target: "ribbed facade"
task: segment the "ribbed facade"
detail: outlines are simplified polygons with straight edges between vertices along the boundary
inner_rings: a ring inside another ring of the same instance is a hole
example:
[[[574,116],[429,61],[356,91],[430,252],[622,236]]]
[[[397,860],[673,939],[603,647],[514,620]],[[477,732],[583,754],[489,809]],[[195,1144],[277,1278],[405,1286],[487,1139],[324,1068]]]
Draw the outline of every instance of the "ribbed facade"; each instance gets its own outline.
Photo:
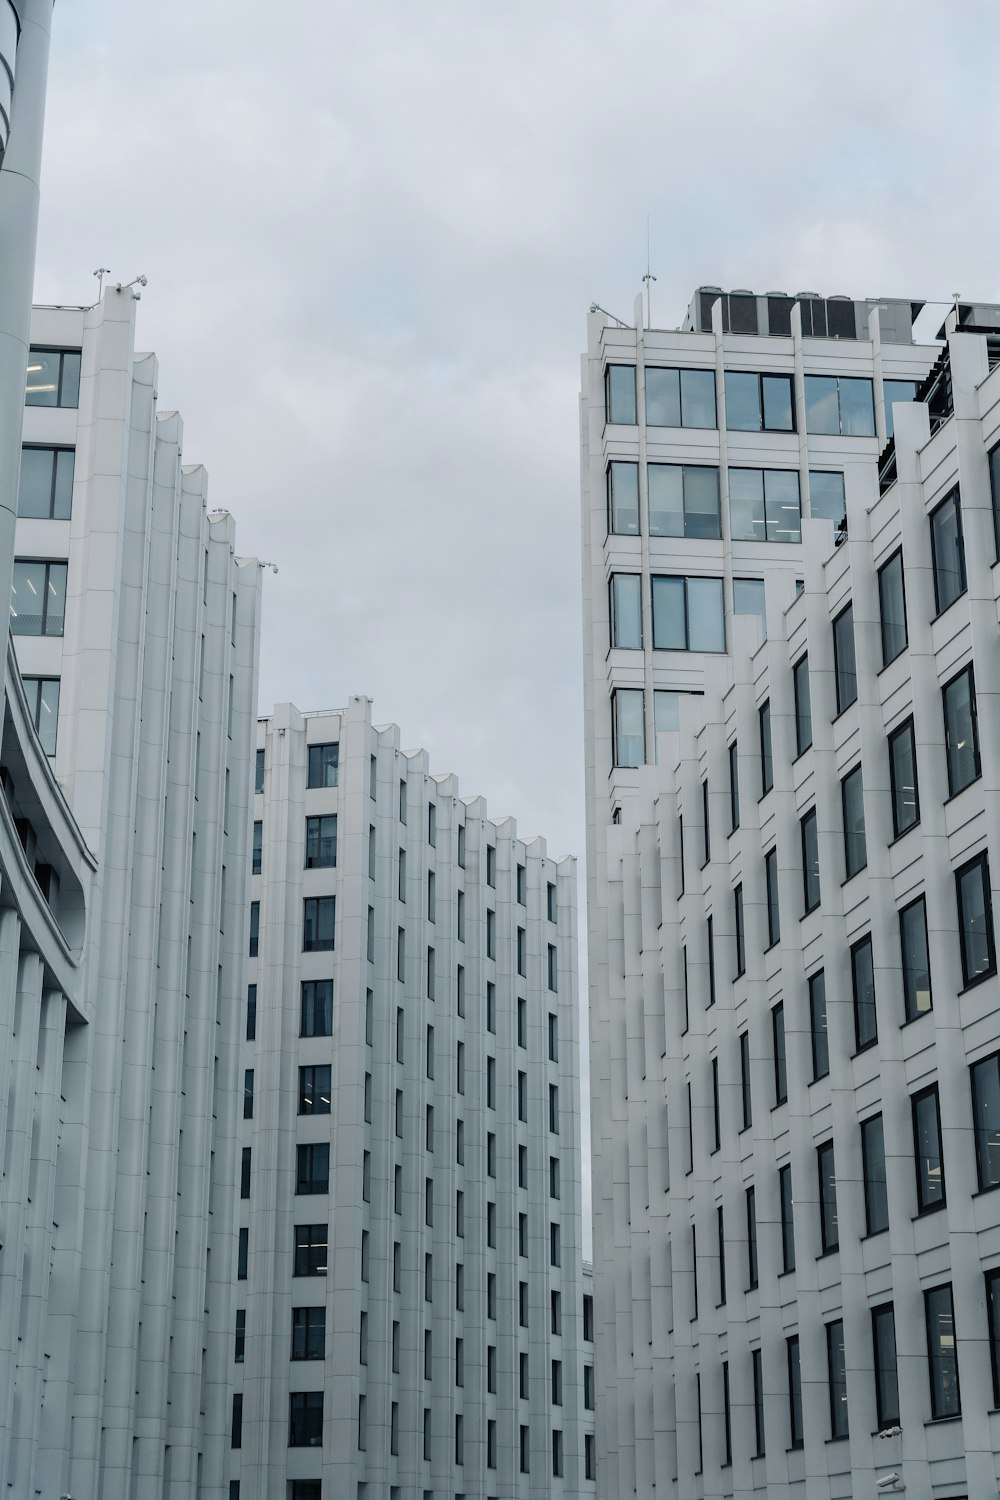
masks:
[[[599,1493],[848,1497],[902,1488],[919,1497],[988,1495],[998,1488],[997,1399],[1000,1389],[1000,1185],[1000,1036],[990,877],[1000,859],[989,790],[997,776],[995,466],[1000,433],[1000,377],[992,372],[997,309],[957,308],[942,347],[884,339],[874,310],[867,338],[803,339],[796,307],[789,337],[726,333],[717,307],[713,334],[594,327],[584,395],[584,506],[591,884],[590,888]],[[688,506],[688,488],[647,469],[655,465],[717,469],[717,508]],[[688,388],[701,425],[686,429],[666,377],[649,370],[712,370],[714,383]],[[613,461],[636,464],[636,526],[607,492]],[[636,368],[635,408],[607,409],[606,365]],[[683,615],[673,608],[673,579],[720,579],[718,624],[699,590],[685,587]],[[644,709],[612,734],[613,693],[631,688]],[[842,474],[845,518],[809,516],[838,486]],[[734,613],[736,581],[763,580],[766,594],[740,592],[753,612]],[[753,386],[732,376],[756,374],[759,428],[751,432]],[[616,594],[615,574],[638,575]]]
[[[237,1304],[228,1350],[236,1378],[230,1471],[238,1500],[486,1496],[586,1496],[584,1384],[593,1349],[583,1338],[575,871],[572,859],[551,860],[541,839],[520,839],[512,820],[492,821],[482,799],[462,797],[454,776],[431,776],[425,752],[403,750],[397,728],[372,725],[369,700],[354,697],[344,711],[304,715],[285,704],[259,724],[249,979],[243,1059],[244,1109]]]

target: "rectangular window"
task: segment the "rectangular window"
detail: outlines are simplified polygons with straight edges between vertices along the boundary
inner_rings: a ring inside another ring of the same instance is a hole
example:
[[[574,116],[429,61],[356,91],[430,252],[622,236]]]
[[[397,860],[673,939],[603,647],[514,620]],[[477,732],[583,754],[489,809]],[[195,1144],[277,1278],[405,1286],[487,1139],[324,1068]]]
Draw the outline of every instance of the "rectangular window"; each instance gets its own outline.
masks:
[[[917,1205],[918,1213],[923,1214],[945,1207],[946,1189],[942,1147],[940,1116],[937,1085],[931,1085],[911,1097]]]
[[[608,531],[613,534],[639,535],[639,506],[638,463],[615,460],[608,464],[607,479]]]
[[[555,884],[551,882],[547,882],[546,893],[547,891],[547,920],[554,925],[557,921],[557,888]]]
[[[300,1037],[331,1036],[333,1027],[333,979],[314,981],[306,981],[301,984],[300,1008]]]
[[[322,1360],[325,1356],[326,1311],[324,1306],[310,1306],[292,1308],[291,1360],[296,1361]]]
[[[767,640],[766,594],[763,579],[733,577],[733,616],[752,615],[759,619],[762,640]]]
[[[717,1241],[719,1288],[719,1306],[725,1306],[727,1299],[725,1242],[724,1209],[721,1204],[717,1206]]]
[[[294,1253],[293,1276],[314,1276],[327,1274],[328,1244],[328,1228],[326,1224],[314,1224],[312,1225],[296,1225],[294,1232]]]
[[[560,1225],[557,1223],[550,1223],[550,1265],[556,1267],[561,1266],[561,1236]]]
[[[881,1114],[877,1114],[861,1122],[860,1128],[866,1226],[867,1235],[877,1234],[887,1229],[889,1224],[883,1118]]]
[[[821,471],[809,470],[810,514],[812,518],[828,519],[838,528],[846,519],[846,503],[844,474],[840,471]]]
[[[254,1112],[254,1069],[246,1069],[244,1073],[243,1114],[243,1119],[252,1119]]]
[[[246,1033],[244,1038],[248,1041],[256,1040],[257,984],[250,984],[247,989]]]
[[[980,1192],[1000,1185],[1000,1054],[994,1054],[972,1065],[970,1071],[978,1185]]]
[[[741,977],[745,971],[745,943],[742,883],[734,889],[734,916],[736,965],[735,978]]]
[[[850,879],[867,865],[867,861],[862,774],[861,766],[857,765],[841,782],[841,791],[846,879]]]
[[[231,1449],[239,1449],[242,1445],[242,1431],[243,1397],[242,1393],[235,1393],[232,1398],[231,1441]]]
[[[942,690],[949,795],[953,796],[979,778],[981,771],[975,686],[973,668],[971,663],[946,684]]]
[[[829,1074],[829,1050],[827,1020],[827,1014],[824,971],[820,970],[808,979],[813,1071],[813,1082]]]
[[[561,1295],[559,1291],[553,1290],[550,1295],[550,1332],[557,1337],[561,1334]]]
[[[241,1199],[249,1199],[251,1192],[252,1147],[242,1147],[241,1174]]]
[[[959,597],[966,592],[967,584],[959,488],[956,487],[929,515],[936,609],[939,615]]]
[[[955,875],[963,982],[967,988],[996,973],[996,960],[993,929],[990,875],[987,855],[983,853],[959,868]]]
[[[841,1318],[826,1325],[827,1362],[831,1439],[841,1439],[848,1437],[848,1421],[846,1359],[844,1339],[844,1324]]]
[[[549,1084],[549,1127],[550,1133],[559,1134],[559,1091],[557,1085]]]
[[[731,535],[734,540],[780,543],[797,543],[801,541],[801,503],[798,471],[794,469],[756,469],[731,467],[728,471],[729,502]]]
[[[256,819],[253,824],[252,853],[252,874],[260,874],[262,869],[262,852],[263,822]]]
[[[523,1071],[518,1071],[517,1078],[517,1100],[518,1120],[524,1124],[527,1120],[527,1074]]]
[[[790,1163],[779,1168],[779,1189],[782,1251],[782,1268],[784,1274],[795,1269],[794,1216],[791,1169]]]
[[[711,1057],[712,1098],[713,1110],[713,1153],[719,1151],[721,1147],[721,1129],[718,1057]]]
[[[729,763],[731,810],[731,832],[735,832],[740,825],[739,785],[738,776],[739,759],[738,744],[734,741],[728,748]]]
[[[704,854],[703,867],[709,863],[711,855],[709,786],[707,779],[702,783],[702,802],[704,845]]]
[[[26,383],[25,406],[78,408],[82,352],[78,349],[53,349],[32,346],[29,351]]]
[[[399,822],[405,825],[407,821],[407,784],[405,779],[400,779],[399,786]]]
[[[758,1283],[757,1227],[756,1222],[755,1188],[751,1186],[745,1190],[747,1234],[748,1264],[748,1290],[756,1289]]]
[[[526,955],[526,929],[518,927],[516,935],[516,957],[517,973],[519,977],[526,977],[527,962]]]
[[[592,1295],[585,1294],[583,1298],[583,1337],[586,1342],[594,1342],[594,1312]]]
[[[339,743],[309,745],[308,753],[307,789],[336,787],[338,783],[339,763]]]
[[[787,1078],[784,1013],[783,1002],[779,1002],[771,1011],[773,1052],[775,1105],[780,1105],[787,1100]]]
[[[299,1071],[298,1111],[299,1115],[331,1114],[331,1065],[325,1064],[300,1066]],[[370,1086],[366,1091],[366,1096],[370,1099]],[[366,1079],[370,1080],[371,1074],[365,1074]]]
[[[465,893],[461,890],[456,891],[456,936],[458,941],[465,942]]]
[[[864,378],[809,375],[804,376],[807,432],[817,434],[874,437],[876,433],[872,381]]]
[[[247,1280],[248,1268],[248,1247],[249,1231],[247,1227],[239,1228],[238,1241],[238,1253],[237,1280]]]
[[[803,894],[803,907],[805,915],[814,910],[821,904],[818,843],[817,814],[815,807],[809,810],[800,821],[800,836],[802,860]]]
[[[548,1016],[548,1056],[550,1061],[557,1062],[559,1056],[558,1033],[558,1015],[550,1012]]]
[[[795,716],[796,751],[799,756],[812,745],[811,697],[809,675],[808,656],[802,656],[793,668],[793,681]]]
[[[1000,1404],[1000,1268],[985,1272],[987,1314],[993,1389],[993,1405],[995,1410]]]
[[[22,448],[17,510],[18,517],[67,520],[71,517],[75,454],[72,448],[26,446]]]
[[[883,390],[886,438],[891,439],[894,434],[894,423],[893,404],[901,402],[914,402],[919,382],[908,380],[883,379]]]
[[[723,1389],[724,1445],[723,1467],[729,1467],[732,1463],[731,1395],[730,1390],[729,1362],[725,1360],[722,1365]]]
[[[497,1317],[496,1274],[488,1271],[486,1280],[487,1282],[487,1315],[488,1319],[495,1321]]]
[[[547,947],[547,987],[549,991],[555,993],[558,989],[558,959],[557,948],[549,943]]]
[[[519,1463],[520,1473],[530,1473],[530,1428],[526,1425],[519,1425]]]
[[[878,582],[881,630],[882,664],[884,668],[907,648],[908,640],[902,551],[898,550],[878,569]]]
[[[369,877],[373,882],[376,878],[376,871],[377,863],[376,859],[377,849],[377,843],[376,826],[374,824],[369,825],[368,842],[368,873]]]
[[[789,1419],[790,1447],[794,1449],[803,1447],[802,1400],[798,1334],[786,1338],[786,1360],[789,1400]]]
[[[618,689],[612,692],[612,706],[614,753],[615,766],[631,768],[641,766],[645,761],[645,741],[644,696],[642,689]]]
[[[932,998],[925,899],[922,895],[899,912],[899,922],[905,1020],[910,1021],[932,1008]]]
[[[708,975],[708,999],[707,1008],[714,1007],[716,1000],[714,949],[714,926],[713,919],[710,915],[706,920]]]
[[[431,1000],[435,1000],[436,974],[436,956],[434,948],[428,947],[426,955],[426,996]]]
[[[776,849],[771,849],[764,855],[765,879],[767,903],[768,946],[769,950],[780,941],[780,922],[777,857]]]
[[[649,530],[651,536],[685,537],[691,539],[717,539],[721,538],[719,479],[719,469],[710,466],[649,463],[647,467]]]
[[[333,951],[335,943],[335,897],[331,896],[304,898],[303,907],[303,952]]]
[[[595,1378],[593,1365],[584,1365],[583,1370],[584,1409],[590,1411],[595,1410]]]
[[[898,1425],[900,1416],[899,1403],[897,1363],[893,1303],[887,1303],[871,1309],[873,1357],[875,1378],[877,1426],[880,1431],[887,1427]]]
[[[658,650],[725,652],[725,634],[722,579],[717,577],[691,577],[655,575],[651,578],[653,647]]]
[[[754,1456],[761,1457],[765,1455],[764,1397],[762,1366],[762,1354],[760,1348],[752,1350],[752,1361],[755,1445]]]
[[[610,580],[611,628],[611,646],[616,649],[642,649],[641,575],[634,573],[615,573]]]
[[[296,1447],[305,1446],[322,1447],[323,1408],[323,1391],[311,1391],[289,1394],[289,1432],[288,1447]]]
[[[427,841],[430,846],[436,847],[436,804],[429,802],[427,812]]]
[[[819,1194],[821,1245],[824,1254],[837,1250],[839,1246],[839,1230],[833,1141],[829,1141],[816,1148]]]
[[[766,795],[773,787],[773,764],[770,707],[768,699],[758,709],[759,740],[761,760],[761,796]]]
[[[961,1415],[957,1344],[951,1284],[945,1284],[924,1292],[925,1312],[927,1332],[928,1364],[932,1420]]]
[[[739,1037],[741,1074],[742,1129],[749,1129],[752,1124],[752,1104],[749,1037],[748,1032],[742,1032]]]
[[[26,560],[20,559],[14,562],[10,609],[10,633],[16,636],[62,636],[64,631],[67,569],[67,563],[60,561]]]
[[[646,422],[648,426],[715,428],[717,424],[716,407],[715,375],[713,370],[673,369],[647,366],[645,370],[645,398]]]
[[[888,736],[891,799],[894,837],[899,837],[917,824],[920,820],[914,724],[911,716]]]
[[[245,1363],[246,1326],[246,1313],[245,1309],[236,1310],[235,1323],[234,1354],[234,1363]]]
[[[296,1148],[296,1179],[295,1192],[300,1195],[313,1194],[326,1194],[329,1189],[329,1154],[330,1148],[328,1142],[298,1144]]]
[[[524,1281],[519,1282],[518,1295],[519,1326],[528,1327],[528,1314],[529,1310],[528,1291],[528,1284]]]
[[[264,790],[265,760],[265,750],[259,748],[256,752],[255,765],[255,794],[262,794]]]
[[[878,1035],[872,944],[870,934],[851,946],[851,961],[855,1041],[856,1049],[859,1053],[875,1043]]]
[[[336,867],[337,859],[337,815],[306,817],[305,862],[305,869]]]
[[[560,1161],[558,1157],[550,1157],[549,1162],[549,1192],[550,1198],[558,1200],[560,1197]]]
[[[486,1060],[487,1065],[486,1074],[486,1096],[487,1108],[496,1109],[496,1059],[489,1055]]]
[[[741,431],[780,431],[791,432],[795,430],[794,413],[793,380],[792,376],[729,371],[725,371],[726,429]]]
[[[456,1045],[456,1081],[455,1085],[457,1093],[464,1094],[465,1090],[465,1043],[459,1040]]]
[[[605,385],[606,421],[613,424],[628,425],[635,425],[637,420],[636,385],[636,373],[634,365],[608,364],[605,369]]]
[[[401,927],[397,929],[397,979],[401,982],[405,982],[406,958],[405,929]]]
[[[857,680],[853,612],[853,604],[849,604],[835,619],[833,624],[836,706],[838,716],[857,700]]]
[[[48,756],[54,756],[56,751],[60,689],[60,678],[23,677],[22,681],[27,700],[30,717],[40,740],[43,751]]]

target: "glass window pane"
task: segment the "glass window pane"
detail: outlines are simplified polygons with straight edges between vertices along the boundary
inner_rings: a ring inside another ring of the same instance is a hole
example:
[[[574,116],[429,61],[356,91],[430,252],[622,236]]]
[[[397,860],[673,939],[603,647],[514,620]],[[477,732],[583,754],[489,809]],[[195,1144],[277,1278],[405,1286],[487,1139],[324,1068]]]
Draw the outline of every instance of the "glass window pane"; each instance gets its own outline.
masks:
[[[612,423],[631,425],[636,423],[636,390],[635,367],[628,365],[609,365],[606,370],[607,420]]]
[[[916,382],[903,380],[883,380],[883,391],[885,407],[885,423],[887,440],[892,438],[894,434],[893,402],[910,402],[914,400],[917,387]]]
[[[840,377],[840,398],[841,430],[844,435],[875,436],[874,406],[872,382],[867,379]]]
[[[801,540],[799,482],[797,470],[767,470],[764,475],[765,485],[765,511],[767,540],[774,542],[796,543]]]
[[[22,449],[18,503],[18,516],[47,519],[68,519],[71,513],[73,475],[75,454],[72,449],[59,450],[50,448],[28,447]]]
[[[688,578],[687,585],[689,648],[694,651],[725,651],[725,637],[722,580],[717,578]]]
[[[954,795],[976,780],[980,774],[980,763],[973,674],[970,666],[943,688],[946,754],[950,795]]]
[[[867,864],[862,778],[860,765],[842,780],[842,800],[846,877],[850,878]]]
[[[773,786],[773,761],[769,699],[758,709],[758,721],[761,762],[761,795],[770,792]]]
[[[803,896],[805,913],[813,910],[820,904],[820,880],[816,810],[812,809],[801,819],[801,835],[803,870]]]
[[[763,398],[763,424],[765,429],[775,431],[794,431],[794,415],[792,395],[792,377],[763,375],[761,379]]]
[[[678,692],[656,690],[654,694],[654,731],[657,735],[666,732],[675,732],[679,730],[679,702],[682,694]]]
[[[721,536],[720,517],[719,482],[718,469],[707,466],[685,466],[683,472],[684,510],[684,534],[689,537],[704,539],[717,539]],[[652,533],[652,515],[650,525]]]
[[[716,408],[715,373],[710,370],[681,370],[680,375],[682,418],[684,427],[716,428]]]
[[[878,572],[883,666],[893,660],[906,648],[907,638],[902,557],[901,552],[897,552]]]
[[[1000,1184],[1000,1054],[995,1054],[972,1066],[971,1075],[978,1184],[980,1191]]]
[[[919,823],[919,806],[913,720],[909,720],[889,737],[890,779],[894,836],[898,837]]]
[[[782,1268],[785,1273],[795,1269],[794,1216],[794,1207],[790,1164],[779,1169],[779,1185],[782,1241]]]
[[[59,404],[63,407],[79,407],[79,395],[81,360],[81,351],[68,350],[63,352],[61,387]]]
[[[835,619],[833,627],[835,666],[835,678],[837,713],[841,712],[857,700],[857,687],[855,648],[853,625],[853,607],[849,606]]]
[[[11,616],[10,630],[13,635],[40,635],[44,633],[44,617],[46,590],[46,564],[42,562],[15,561],[14,565],[10,608]]]
[[[759,392],[759,378],[757,374],[727,371],[725,377],[726,425],[729,430],[759,431],[761,427],[761,418]]]
[[[879,1430],[899,1424],[898,1380],[893,1306],[889,1304],[872,1310],[873,1347],[875,1364],[877,1420]]]
[[[985,856],[981,856],[957,872],[956,881],[958,900],[961,948],[964,984],[969,985],[995,972],[995,957],[989,884],[989,871]]]
[[[910,1020],[930,1009],[932,1004],[925,903],[923,896],[900,911],[900,934],[902,961],[905,1019]]]
[[[811,697],[808,666],[808,656],[801,658],[793,667],[793,682],[796,724],[796,746],[797,754],[802,754],[812,743],[811,708]]]
[[[812,517],[830,520],[837,526],[844,520],[846,513],[845,484],[843,473],[830,471],[809,471],[810,513]]]
[[[846,1360],[843,1320],[839,1319],[826,1326],[831,1436],[834,1440],[848,1436],[848,1422]]]
[[[764,478],[762,470],[735,468],[729,468],[728,475],[730,522],[731,535],[734,540],[762,541],[766,539],[766,532],[764,508]]]
[[[862,1158],[867,1234],[875,1234],[888,1228],[888,1204],[887,1195],[883,1116],[879,1114],[861,1123]]]
[[[877,1021],[873,958],[871,939],[867,938],[851,947],[851,956],[856,1047],[860,1051],[877,1041]]]
[[[644,712],[643,693],[641,689],[619,689],[614,693],[615,735],[615,764],[624,767],[636,767],[642,765],[645,759],[644,732]]]
[[[647,366],[645,372],[645,400],[647,425],[656,426],[681,427],[679,371]],[[713,408],[714,404],[714,376],[713,381]],[[714,426],[714,421],[707,425]]]
[[[957,490],[931,513],[930,519],[936,606],[939,613],[948,608],[966,590],[966,579],[959,496]]]
[[[839,434],[840,427],[837,379],[833,377],[806,375],[804,381],[807,432],[819,434]]]
[[[639,529],[638,464],[613,460],[609,466],[609,485],[611,532],[618,534],[638,534]]]
[[[817,1149],[820,1204],[821,1244],[824,1253],[839,1247],[839,1227],[836,1188],[836,1180],[833,1143],[829,1142]]]
[[[650,536],[684,536],[684,496],[683,471],[681,465],[649,464],[647,470],[649,521]]]
[[[925,1299],[931,1403],[931,1414],[934,1419],[960,1415],[961,1409],[959,1388],[956,1339],[951,1284],[945,1285],[925,1292]]]
[[[614,574],[612,580],[612,646],[622,649],[642,649],[640,574]]]
[[[653,628],[653,645],[655,649],[686,650],[687,646],[685,618],[685,579],[678,577],[654,576],[651,581]]]
[[[60,361],[60,351],[44,350],[31,348],[27,368],[25,405],[30,406],[54,407],[59,405]]]
[[[780,919],[777,860],[776,850],[772,849],[765,856],[765,871],[767,902],[768,936],[768,946],[772,948],[780,939]]]
[[[64,628],[67,575],[67,564],[52,562],[47,565],[45,615],[44,634],[51,636],[62,636]]]
[[[814,1081],[829,1074],[829,1050],[824,972],[821,970],[808,980],[809,992],[813,1072]]]
[[[755,615],[760,619],[762,640],[767,638],[767,626],[764,582],[760,579],[738,579],[733,579],[733,607],[735,615]]]
[[[940,1122],[937,1089],[933,1086],[917,1095],[912,1099],[915,1168],[916,1174],[918,1212],[925,1213],[945,1204],[945,1180],[941,1144]]]

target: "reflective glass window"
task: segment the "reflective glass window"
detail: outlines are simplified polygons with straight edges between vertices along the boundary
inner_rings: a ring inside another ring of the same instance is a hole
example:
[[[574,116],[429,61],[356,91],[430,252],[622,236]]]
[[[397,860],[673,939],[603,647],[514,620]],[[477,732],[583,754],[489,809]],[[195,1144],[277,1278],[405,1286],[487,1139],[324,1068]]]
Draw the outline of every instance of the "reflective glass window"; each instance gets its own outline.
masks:
[[[705,651],[725,651],[725,633],[722,579],[718,578],[652,576],[653,649]]]
[[[888,741],[892,814],[894,836],[898,837],[916,825],[920,819],[914,727],[913,719],[909,718],[889,735]]]
[[[857,766],[843,779],[841,785],[846,879],[850,878],[860,871],[867,863],[863,792],[861,767]]]
[[[14,636],[62,636],[64,631],[67,571],[67,565],[64,561],[16,560],[14,564],[10,608],[10,631]]]
[[[813,1067],[813,1082],[829,1073],[829,1048],[825,983],[825,972],[821,970],[809,978],[808,982],[811,1040]]]
[[[19,517],[68,520],[71,516],[75,455],[74,449],[27,446],[22,449],[17,513]]]
[[[831,1439],[839,1439],[848,1437],[848,1420],[846,1358],[843,1319],[838,1319],[826,1325],[828,1385]]]
[[[836,702],[837,714],[841,713],[857,699],[857,683],[853,615],[853,606],[851,603],[833,621],[833,634],[835,669]]]
[[[873,958],[871,937],[867,936],[851,946],[852,984],[856,1049],[860,1051],[873,1044],[877,1039],[877,1018]]]
[[[716,428],[716,423],[715,373],[711,370],[681,370],[647,366],[645,372],[646,423],[650,426]]]
[[[989,868],[986,854],[981,854],[955,872],[963,982],[967,987],[995,973],[996,969]]]
[[[908,643],[902,552],[898,549],[878,571],[882,656],[883,667],[887,665],[905,650]]]
[[[46,755],[54,757],[56,750],[60,688],[60,678],[26,677],[22,679],[30,715]]]
[[[1000,1185],[1000,1054],[994,1054],[972,1065],[970,1070],[978,1184],[980,1191]]]
[[[79,407],[79,395],[81,359],[81,350],[60,350],[31,347],[27,368],[25,406],[60,407]]]
[[[877,1425],[879,1430],[899,1424],[899,1404],[897,1363],[893,1305],[889,1303],[872,1308],[872,1338],[875,1373]]]
[[[959,490],[955,488],[929,515],[931,537],[936,609],[940,614],[966,591],[967,586]]]
[[[642,689],[617,689],[612,696],[614,738],[614,764],[623,767],[637,767],[645,762],[644,695]]]
[[[817,1148],[817,1164],[819,1195],[821,1244],[824,1254],[839,1248],[839,1227],[833,1142],[825,1143]]]
[[[905,1019],[909,1021],[931,1009],[932,1005],[925,898],[921,896],[900,911],[899,918],[904,1007]]]
[[[955,795],[981,776],[974,674],[971,663],[942,688],[947,769],[950,795]]]
[[[936,1085],[931,1085],[913,1096],[911,1100],[917,1204],[918,1213],[923,1214],[944,1207],[946,1199],[946,1190],[943,1157],[938,1093]]]
[[[812,743],[811,698],[808,663],[808,656],[804,656],[793,666],[793,686],[795,711],[796,751],[800,756]]]
[[[860,1129],[866,1224],[866,1232],[869,1236],[889,1228],[883,1118],[881,1114],[877,1114],[861,1122]]]
[[[716,540],[721,536],[718,469],[704,465],[683,465],[652,463],[647,465],[649,528],[650,536],[673,536]]]
[[[609,531],[613,533],[637,535],[639,531],[639,512],[638,467],[637,463],[617,460],[611,462],[607,468]]]
[[[338,783],[339,759],[339,743],[309,745],[308,750],[307,788],[311,789],[336,787]]]
[[[611,581],[611,625],[612,647],[619,649],[642,649],[641,578],[640,574],[613,574]]]
[[[927,1337],[931,1414],[933,1420],[960,1415],[961,1407],[957,1353],[957,1342],[951,1284],[945,1284],[924,1292]]]
[[[883,392],[885,407],[885,424],[887,441],[894,436],[894,425],[893,402],[913,402],[917,388],[917,382],[910,380],[902,380],[884,379],[883,384]]]
[[[803,883],[803,905],[805,914],[812,911],[820,904],[820,878],[816,808],[812,808],[801,818],[800,825]]]
[[[733,615],[757,615],[761,625],[761,638],[767,640],[767,626],[765,592],[763,579],[733,578]]]
[[[839,471],[821,471],[809,470],[810,517],[830,520],[835,526],[839,526],[846,516],[846,505],[844,475]]]
[[[636,424],[636,376],[635,367],[631,365],[608,365],[605,372],[606,392],[606,418],[609,423],[632,425]]]

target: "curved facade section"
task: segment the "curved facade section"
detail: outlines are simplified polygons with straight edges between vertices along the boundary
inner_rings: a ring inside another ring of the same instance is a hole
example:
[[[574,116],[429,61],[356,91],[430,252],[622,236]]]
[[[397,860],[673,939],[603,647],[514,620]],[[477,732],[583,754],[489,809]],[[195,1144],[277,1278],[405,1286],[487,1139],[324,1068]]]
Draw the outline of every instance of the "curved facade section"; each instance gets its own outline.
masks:
[[[18,30],[18,22],[11,0],[0,0],[0,165],[6,150],[9,137]]]

